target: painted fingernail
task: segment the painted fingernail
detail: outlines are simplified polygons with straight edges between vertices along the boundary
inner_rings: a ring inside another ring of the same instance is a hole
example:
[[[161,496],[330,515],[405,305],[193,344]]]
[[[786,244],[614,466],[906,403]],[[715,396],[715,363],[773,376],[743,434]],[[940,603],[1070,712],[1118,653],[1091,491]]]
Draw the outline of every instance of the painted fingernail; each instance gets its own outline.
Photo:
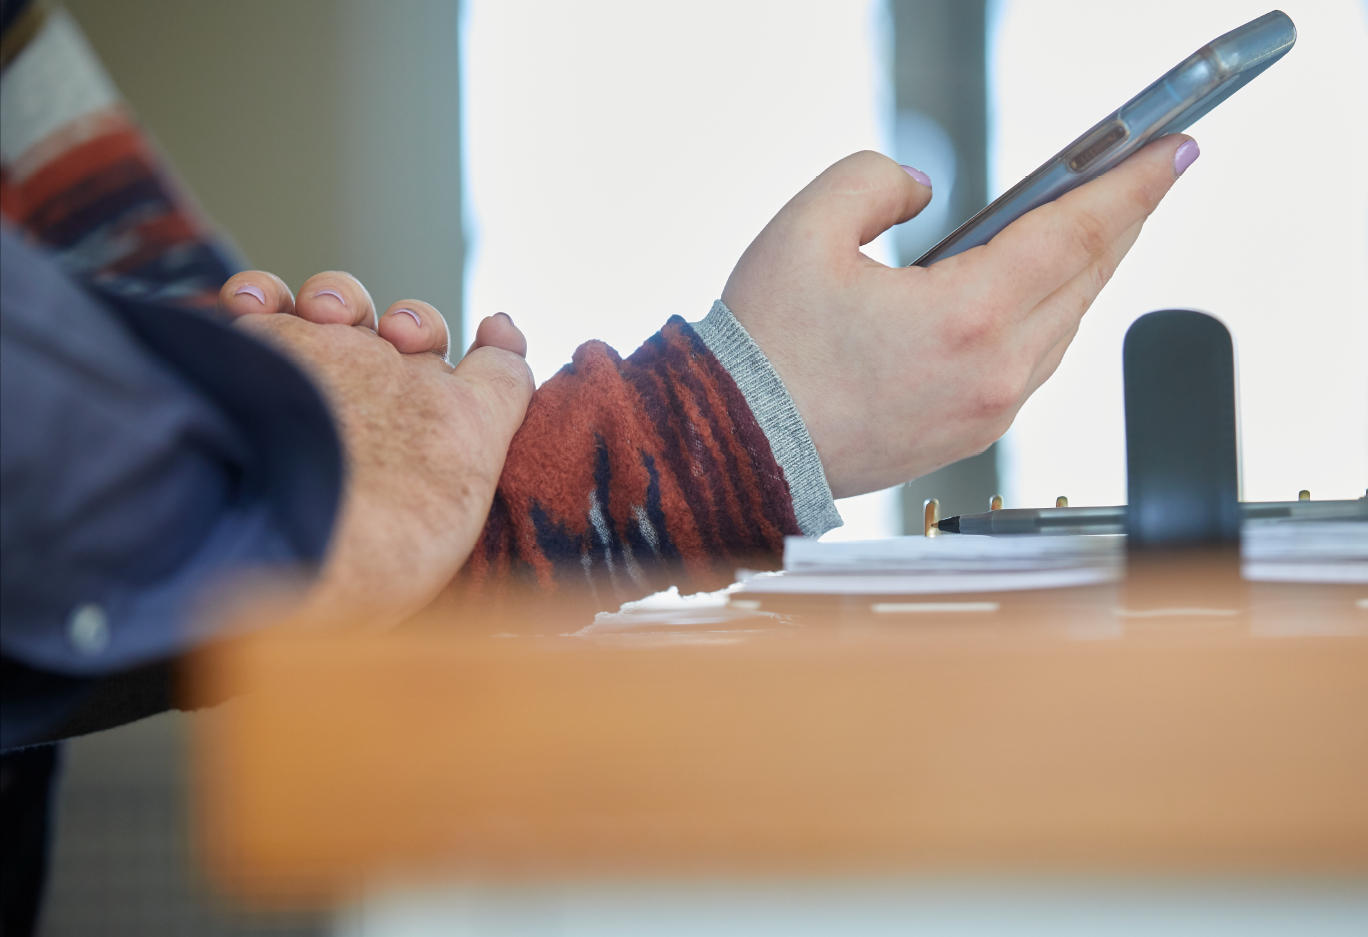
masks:
[[[333,298],[345,307],[347,306],[346,300],[338,291],[326,288],[319,290],[312,294],[312,298],[317,298],[325,296]]]
[[[422,325],[422,319],[414,310],[407,308],[399,308],[394,310],[392,314],[401,314],[409,316],[420,328]]]
[[[902,169],[915,179],[919,183],[929,188],[932,186],[931,178],[925,173],[920,170],[910,166],[900,164]]]
[[[247,295],[251,296],[264,306],[266,305],[266,299],[263,290],[254,285],[248,284],[244,284],[234,291],[234,296],[243,295]]]
[[[1173,165],[1175,177],[1179,176],[1200,156],[1200,150],[1195,140],[1186,140],[1175,152]]]

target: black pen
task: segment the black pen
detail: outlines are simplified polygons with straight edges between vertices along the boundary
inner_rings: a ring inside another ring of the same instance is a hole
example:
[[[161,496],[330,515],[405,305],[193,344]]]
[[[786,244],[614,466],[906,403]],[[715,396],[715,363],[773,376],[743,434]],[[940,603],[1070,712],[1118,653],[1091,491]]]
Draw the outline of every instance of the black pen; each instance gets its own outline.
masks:
[[[1085,533],[1092,534],[1125,533],[1126,506],[1102,506],[1031,509],[1001,509],[979,514],[953,516],[939,521],[938,528],[946,532],[970,534]],[[1368,496],[1356,500],[1310,501],[1246,502],[1240,504],[1242,521],[1290,518],[1312,520],[1368,520]]]

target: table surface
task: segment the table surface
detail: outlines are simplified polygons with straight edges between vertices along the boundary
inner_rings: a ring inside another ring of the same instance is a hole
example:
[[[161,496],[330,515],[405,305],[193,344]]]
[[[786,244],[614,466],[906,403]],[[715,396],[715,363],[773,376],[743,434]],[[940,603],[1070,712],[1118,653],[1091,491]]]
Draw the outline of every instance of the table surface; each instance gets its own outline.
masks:
[[[812,615],[739,614],[700,607],[581,628],[547,620],[548,610],[446,608],[390,635],[314,622],[280,622],[196,662],[195,682],[237,697],[201,720],[195,748],[199,835],[211,873],[228,891],[262,902],[323,901],[369,880],[413,874],[489,882],[720,879],[1019,872],[1363,877],[1368,867],[1368,589],[1352,586],[1221,584],[1198,562],[1141,569],[1127,582],[1014,603],[999,596],[969,612],[942,609],[892,615],[814,605]]]

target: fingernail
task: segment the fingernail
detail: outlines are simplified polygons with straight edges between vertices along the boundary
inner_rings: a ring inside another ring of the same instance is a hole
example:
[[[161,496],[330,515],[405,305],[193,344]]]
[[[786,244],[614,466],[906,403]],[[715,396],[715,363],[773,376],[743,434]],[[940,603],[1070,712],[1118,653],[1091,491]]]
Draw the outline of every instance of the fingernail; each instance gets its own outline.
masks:
[[[900,164],[902,169],[915,179],[919,183],[929,188],[932,186],[931,178],[925,173],[920,170],[910,166]]]
[[[335,299],[346,308],[347,305],[346,300],[338,291],[331,289],[321,289],[312,294],[312,298],[317,298],[327,296]]]
[[[246,284],[241,286],[234,292],[233,296],[244,295],[250,295],[265,307],[266,299],[263,291],[255,285]]]
[[[422,325],[422,319],[415,311],[407,308],[398,308],[393,311],[393,314],[403,314],[409,316],[420,328]]]
[[[496,317],[501,316],[507,321],[510,325],[515,327],[512,319],[507,313],[503,312],[499,312],[495,314]]]
[[[1200,156],[1200,150],[1195,140],[1186,140],[1175,152],[1173,165],[1175,177],[1179,176]]]

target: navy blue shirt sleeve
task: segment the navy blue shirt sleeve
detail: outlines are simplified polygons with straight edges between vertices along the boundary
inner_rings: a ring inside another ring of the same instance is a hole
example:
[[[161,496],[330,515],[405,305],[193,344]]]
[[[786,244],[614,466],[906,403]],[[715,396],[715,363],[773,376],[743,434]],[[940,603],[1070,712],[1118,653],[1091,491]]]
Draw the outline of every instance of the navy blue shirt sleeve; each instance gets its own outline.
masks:
[[[342,450],[325,403],[312,385],[286,358],[226,324],[197,313],[77,286],[49,256],[6,228],[0,231],[0,644],[5,666],[25,679],[6,680],[0,749],[28,743],[56,724],[71,722],[80,697],[102,682],[157,666],[218,636],[211,618],[198,613],[207,588],[252,568],[308,565],[321,560],[341,496]]]

